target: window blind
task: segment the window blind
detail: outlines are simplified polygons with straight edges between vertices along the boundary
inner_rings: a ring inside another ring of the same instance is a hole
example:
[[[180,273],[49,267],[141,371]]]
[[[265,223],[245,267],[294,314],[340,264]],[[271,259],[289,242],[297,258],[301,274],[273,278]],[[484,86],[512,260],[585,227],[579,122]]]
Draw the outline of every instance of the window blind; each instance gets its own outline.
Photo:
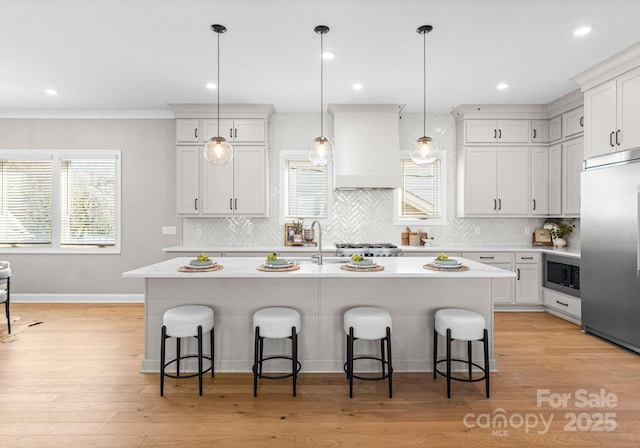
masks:
[[[61,245],[115,245],[116,241],[116,160],[89,159],[85,160],[61,160]]]
[[[308,161],[302,160],[287,160],[285,174],[285,219],[306,218],[327,218],[327,196],[328,180],[327,167],[315,165]]]
[[[401,197],[401,217],[408,218],[437,218],[441,216],[441,203],[440,199],[441,185],[441,163],[439,159],[430,164],[420,166],[414,163],[410,160],[402,160],[403,187]]]
[[[0,243],[5,244],[51,244],[52,176],[52,161],[46,161],[0,161],[1,188]]]

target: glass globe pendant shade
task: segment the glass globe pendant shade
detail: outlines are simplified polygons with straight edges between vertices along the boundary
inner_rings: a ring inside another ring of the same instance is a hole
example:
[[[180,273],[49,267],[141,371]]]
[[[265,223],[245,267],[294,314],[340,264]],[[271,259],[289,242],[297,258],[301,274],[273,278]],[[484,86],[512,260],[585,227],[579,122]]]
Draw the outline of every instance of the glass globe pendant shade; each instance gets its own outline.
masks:
[[[205,144],[204,151],[204,157],[208,162],[218,166],[222,166],[225,165],[231,161],[233,157],[233,148],[231,144],[222,137],[213,137]]]
[[[308,153],[309,161],[316,165],[325,165],[329,164],[332,160],[334,151],[333,144],[330,140],[324,137],[318,137],[310,143]]]
[[[430,137],[423,136],[416,141],[413,147],[410,151],[410,155],[413,162],[418,165],[426,165],[435,162],[440,156],[439,148],[436,142]]]

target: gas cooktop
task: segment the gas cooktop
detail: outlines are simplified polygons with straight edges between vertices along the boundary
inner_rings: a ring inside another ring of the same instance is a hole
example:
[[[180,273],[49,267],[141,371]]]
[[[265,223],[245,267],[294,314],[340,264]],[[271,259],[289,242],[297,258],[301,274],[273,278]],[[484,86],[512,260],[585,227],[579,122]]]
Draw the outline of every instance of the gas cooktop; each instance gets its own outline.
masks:
[[[336,256],[350,256],[357,253],[361,254],[364,256],[374,257],[397,256],[403,251],[396,246],[389,243],[335,243],[336,251]]]

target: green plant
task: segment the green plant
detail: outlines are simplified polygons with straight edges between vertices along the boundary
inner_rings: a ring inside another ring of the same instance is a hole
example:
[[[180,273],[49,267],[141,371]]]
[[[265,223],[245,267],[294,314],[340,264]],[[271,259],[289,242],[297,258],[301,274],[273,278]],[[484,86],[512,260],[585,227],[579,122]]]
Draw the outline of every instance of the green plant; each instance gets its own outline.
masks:
[[[303,230],[303,221],[299,220],[300,221],[293,221],[292,224],[294,232],[294,234],[302,234]]]
[[[560,238],[564,238],[573,232],[575,225],[564,222],[559,222],[554,225],[550,230],[551,235],[555,239]]]

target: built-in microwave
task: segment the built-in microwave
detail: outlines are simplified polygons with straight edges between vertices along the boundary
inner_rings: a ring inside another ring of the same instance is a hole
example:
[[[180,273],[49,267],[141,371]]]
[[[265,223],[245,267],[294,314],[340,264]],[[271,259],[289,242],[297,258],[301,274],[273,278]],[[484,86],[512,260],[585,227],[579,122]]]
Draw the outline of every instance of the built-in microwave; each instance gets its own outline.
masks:
[[[580,260],[576,259],[549,254],[544,254],[544,277],[543,286],[550,289],[577,297],[580,297]]]

